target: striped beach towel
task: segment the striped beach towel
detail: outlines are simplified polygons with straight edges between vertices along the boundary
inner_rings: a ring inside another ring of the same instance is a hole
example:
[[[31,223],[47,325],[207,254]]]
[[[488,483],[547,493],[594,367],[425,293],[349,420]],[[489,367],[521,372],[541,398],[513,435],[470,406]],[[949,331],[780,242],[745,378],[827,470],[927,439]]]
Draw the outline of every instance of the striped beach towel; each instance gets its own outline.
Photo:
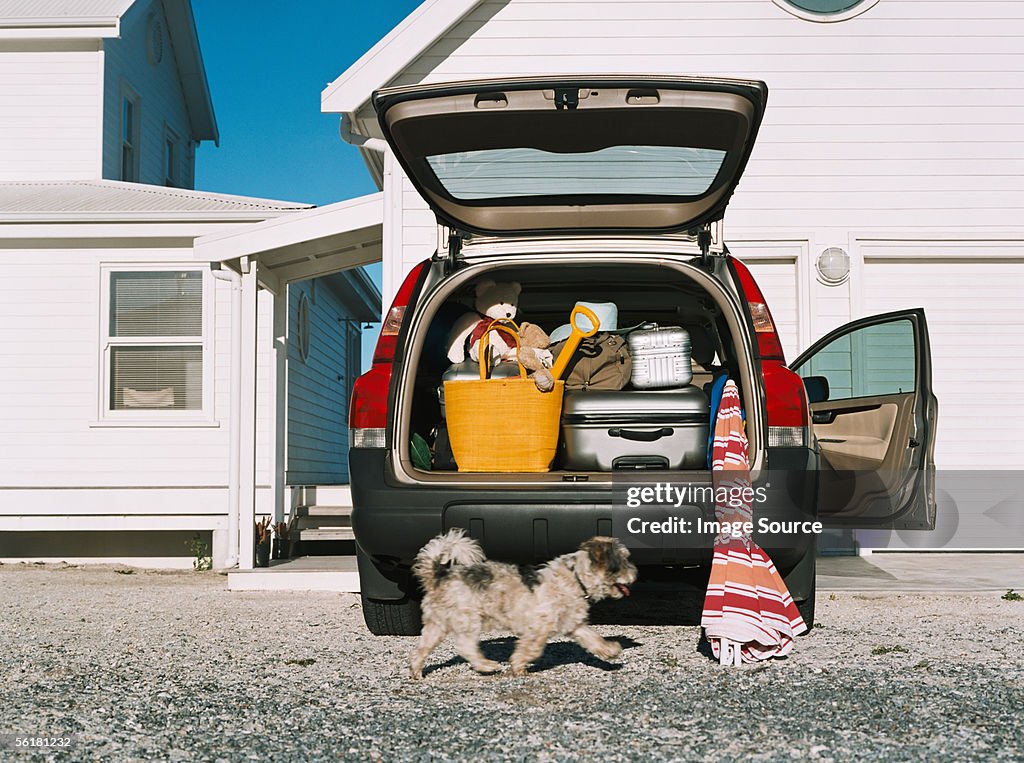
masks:
[[[716,658],[729,663],[750,662],[788,654],[792,650],[794,636],[808,630],[782,579],[768,555],[744,532],[723,532],[716,538],[711,572],[701,622]],[[720,522],[728,522],[731,528],[753,520],[752,504],[746,498],[750,496],[748,449],[737,386],[731,379],[725,386],[715,425],[712,458],[713,479],[716,496],[726,493],[730,500],[716,502],[716,519]]]

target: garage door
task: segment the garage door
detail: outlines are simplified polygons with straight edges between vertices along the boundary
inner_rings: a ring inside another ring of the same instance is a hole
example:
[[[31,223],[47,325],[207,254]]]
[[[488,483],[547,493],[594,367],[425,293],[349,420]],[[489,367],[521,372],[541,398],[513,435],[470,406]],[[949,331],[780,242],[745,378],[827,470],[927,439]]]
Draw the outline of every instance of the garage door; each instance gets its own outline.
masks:
[[[1016,399],[1016,393],[1024,389],[1024,310],[1020,307],[1024,294],[1024,260],[985,259],[983,250],[975,257],[953,260],[865,258],[862,314],[867,315],[908,307],[925,308],[931,341],[935,393],[940,403],[936,463],[939,469],[1019,469],[1024,460],[1024,407]]]
[[[799,329],[798,295],[796,259],[800,251],[800,246],[789,242],[729,242],[730,251],[747,265],[764,295],[777,327],[787,359],[793,361],[800,351]]]

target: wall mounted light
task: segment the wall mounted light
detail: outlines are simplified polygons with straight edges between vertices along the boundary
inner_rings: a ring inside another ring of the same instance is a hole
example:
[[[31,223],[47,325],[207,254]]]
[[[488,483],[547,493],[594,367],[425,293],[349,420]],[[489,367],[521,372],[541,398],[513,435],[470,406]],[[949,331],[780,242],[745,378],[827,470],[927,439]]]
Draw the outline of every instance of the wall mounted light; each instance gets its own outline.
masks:
[[[817,258],[815,265],[819,280],[826,285],[835,286],[844,283],[848,280],[850,272],[850,258],[847,252],[839,247],[829,247],[822,251]]]

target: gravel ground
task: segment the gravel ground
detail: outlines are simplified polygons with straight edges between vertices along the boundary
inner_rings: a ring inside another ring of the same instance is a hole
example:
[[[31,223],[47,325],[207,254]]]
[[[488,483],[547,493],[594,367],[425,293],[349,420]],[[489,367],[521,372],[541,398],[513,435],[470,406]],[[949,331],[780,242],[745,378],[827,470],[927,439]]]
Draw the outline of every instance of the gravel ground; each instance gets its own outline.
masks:
[[[0,733],[76,734],[76,748],[54,759],[166,760],[317,759],[386,760],[696,760],[1022,760],[1021,718],[1024,713],[1024,602],[1003,601],[998,593],[832,593],[819,596],[817,629],[799,640],[790,659],[736,670],[710,662],[694,625],[661,625],[679,612],[661,593],[616,621],[615,609],[605,609],[599,629],[626,645],[620,666],[602,663],[568,642],[551,645],[528,678],[476,677],[446,644],[431,659],[424,682],[407,681],[404,667],[413,639],[371,637],[364,629],[357,595],[317,593],[230,593],[217,573],[174,573],[12,565],[0,567]],[[484,645],[489,657],[507,659],[513,644],[498,634]]]

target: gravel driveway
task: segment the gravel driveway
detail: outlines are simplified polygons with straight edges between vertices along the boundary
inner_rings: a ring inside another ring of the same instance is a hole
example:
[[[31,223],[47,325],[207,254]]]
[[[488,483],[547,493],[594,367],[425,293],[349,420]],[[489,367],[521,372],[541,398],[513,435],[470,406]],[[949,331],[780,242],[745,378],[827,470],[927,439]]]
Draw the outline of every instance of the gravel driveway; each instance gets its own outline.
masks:
[[[423,683],[406,680],[405,665],[412,639],[371,637],[364,629],[357,595],[322,593],[229,593],[217,573],[171,573],[9,565],[0,567],[0,696],[4,700],[0,732],[78,735],[75,748],[55,759],[284,760],[343,758],[355,760],[693,760],[708,756],[725,760],[1022,760],[1024,602],[1002,600],[999,593],[840,593],[819,595],[818,628],[800,640],[790,659],[738,670],[719,668],[698,647],[698,626],[645,624],[636,612],[650,612],[649,622],[672,620],[677,605],[661,597],[598,629],[626,645],[620,665],[605,665],[570,643],[551,644],[529,678],[478,677],[446,645],[434,654]],[[500,634],[484,645],[489,657],[507,658],[513,645]]]

